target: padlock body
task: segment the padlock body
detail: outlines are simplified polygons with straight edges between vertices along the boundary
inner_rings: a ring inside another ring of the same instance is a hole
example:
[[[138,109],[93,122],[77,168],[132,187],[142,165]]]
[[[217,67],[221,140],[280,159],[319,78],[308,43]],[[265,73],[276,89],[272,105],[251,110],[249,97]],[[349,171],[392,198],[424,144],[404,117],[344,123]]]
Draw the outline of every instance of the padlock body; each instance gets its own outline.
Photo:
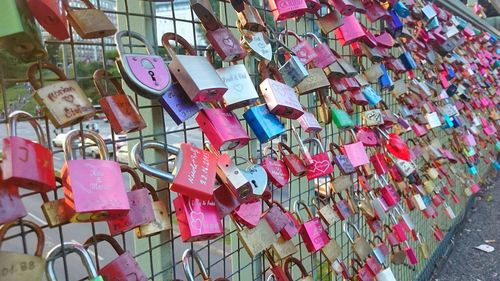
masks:
[[[102,268],[98,272],[104,280],[137,280],[144,281],[148,279],[142,271],[139,265],[133,256],[129,251],[125,251],[125,252]]]
[[[123,94],[115,94],[117,95],[103,97],[99,101],[103,112],[106,116],[110,122],[111,128],[115,134],[124,134],[141,130],[147,126],[144,120],[140,114],[136,106],[132,100],[129,95]]]
[[[279,70],[283,77],[284,82],[291,87],[295,87],[306,78],[309,74],[307,70],[304,65],[297,56],[293,55],[279,68]]]
[[[304,112],[300,103],[293,88],[285,84],[278,81],[267,78],[260,85],[260,89],[266,101],[266,103],[271,113],[286,118],[295,120],[304,114]]]
[[[42,257],[34,256],[29,255],[20,253],[4,251],[0,251],[0,259],[2,262],[1,266],[2,270],[2,274],[0,276],[0,281],[15,281],[38,280],[42,280],[45,270],[45,261]]]
[[[238,64],[236,65],[231,65],[227,67],[216,69],[217,73],[225,84],[227,85],[228,91],[224,94],[223,99],[225,108],[232,110],[243,107],[247,106],[252,105],[256,102],[259,96],[245,66],[242,64]]]
[[[299,230],[299,234],[300,234],[308,251],[308,252],[312,253],[316,252],[325,246],[330,240],[319,218],[313,218],[302,225]]]
[[[3,139],[3,150],[2,173],[3,179],[6,184],[12,184],[21,187],[40,192],[47,192],[55,189],[56,185],[54,176],[53,159],[52,151],[40,144],[34,142],[30,140],[15,136],[10,136]]]
[[[227,27],[220,27],[215,30],[208,30],[206,34],[207,39],[210,43],[214,49],[217,54],[221,57],[223,61],[229,62],[243,59],[246,55],[245,49],[243,49],[238,41]]]
[[[197,103],[193,102],[187,95],[180,85],[179,83],[174,83],[162,96],[159,101],[162,106],[178,126],[196,114],[200,109]]]
[[[43,203],[41,207],[43,214],[46,219],[49,226],[54,227],[58,226],[63,225],[70,222],[73,213],[70,207],[65,203],[65,199],[61,198],[56,200]]]
[[[106,160],[83,159],[79,160],[70,160],[66,161],[61,171],[65,197],[65,202],[71,209],[73,213],[71,220],[73,222],[79,222],[98,221],[105,220],[111,217],[118,217],[127,214],[130,208],[124,182],[122,177],[119,163],[114,161]],[[95,196],[96,192],[100,193],[98,197]]]
[[[131,230],[142,225],[150,223],[154,220],[154,216],[151,199],[148,190],[144,188],[139,189],[130,191],[127,195],[130,207],[130,211],[123,217],[115,218],[107,220],[108,227],[111,235],[113,236],[117,234]]]
[[[4,224],[21,218],[27,215],[27,212],[22,202],[21,198],[19,194],[19,189],[17,186],[10,184],[2,183],[2,188],[0,188],[0,224]]]
[[[179,226],[182,241],[187,242],[200,241],[213,239],[223,234],[224,232],[219,214],[214,201],[211,200],[207,201],[194,198],[190,198],[184,195],[179,194],[179,196],[172,201],[176,211],[176,215]]]
[[[285,133],[286,130],[283,124],[274,114],[269,111],[267,105],[258,105],[253,107],[252,107],[243,114],[244,117],[250,127],[261,143],[265,143]]]
[[[288,19],[302,16],[308,9],[307,5],[305,0],[295,0],[291,1],[281,0],[270,0],[269,3],[271,9],[275,20],[279,21]]]

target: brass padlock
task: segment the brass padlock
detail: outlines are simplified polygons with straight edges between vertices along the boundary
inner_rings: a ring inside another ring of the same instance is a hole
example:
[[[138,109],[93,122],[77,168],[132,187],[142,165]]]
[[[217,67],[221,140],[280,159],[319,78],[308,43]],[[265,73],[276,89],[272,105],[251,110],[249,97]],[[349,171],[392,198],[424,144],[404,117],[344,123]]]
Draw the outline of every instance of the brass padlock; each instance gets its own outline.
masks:
[[[156,191],[149,183],[143,182],[144,187],[149,191],[152,198],[153,199],[152,206],[154,216],[154,220],[150,223],[141,225],[135,229],[136,236],[139,238],[143,238],[155,235],[161,232],[172,229],[169,216],[169,212],[165,202],[160,200]]]
[[[53,201],[49,201],[48,197],[46,193],[40,193],[44,202],[41,207],[42,211],[47,222],[50,227],[54,227],[63,225],[70,222],[71,216],[72,218],[72,213],[71,209],[65,202],[65,198],[57,199]],[[56,180],[62,187],[62,182],[60,178],[56,176]]]
[[[321,252],[327,260],[328,264],[331,266],[337,262],[339,257],[341,253],[341,249],[339,245],[335,239],[331,239],[321,250]]]
[[[277,237],[268,223],[265,219],[260,219],[258,225],[251,229],[244,228],[231,216],[232,219],[237,229],[237,235],[239,240],[251,258],[253,258],[260,253],[271,246],[278,241],[278,237]]]
[[[317,91],[321,90],[326,89],[330,87],[330,83],[327,77],[322,69],[318,68],[312,68],[308,69],[309,75],[296,86],[296,91],[299,95],[303,95],[311,93]]]
[[[17,281],[38,280],[42,279],[45,269],[45,259],[41,257],[45,243],[45,239],[43,231],[40,227],[31,221],[24,220],[21,220],[5,224],[0,228],[0,247],[9,229],[15,226],[22,226],[36,233],[37,239],[36,249],[34,255],[8,251],[4,251],[0,250],[0,264],[1,268],[0,281]]]
[[[395,245],[396,249],[391,245],[391,253],[392,251],[391,258],[391,262],[396,265],[400,265],[404,263],[406,259],[406,254],[404,250],[402,248],[401,244],[400,244],[396,246]]]
[[[325,199],[318,197],[312,199],[312,205],[315,206],[318,211],[318,214],[323,221],[328,225],[334,225],[335,223],[336,222],[340,220],[338,216],[330,204],[329,199],[330,197],[325,198]]]
[[[95,8],[92,3],[88,0],[81,0],[87,8],[85,9],[73,9],[69,7],[68,0],[63,0],[63,4],[67,12],[67,17],[71,25],[81,38],[86,39],[91,39],[100,38],[112,35],[116,33],[117,29],[113,24],[102,11]]]
[[[55,128],[61,128],[69,126],[91,118],[95,115],[96,111],[85,94],[75,80],[68,80],[62,71],[54,65],[49,63],[34,63],[27,69],[27,76],[30,83],[35,90],[34,98],[40,106],[44,106],[47,115],[53,124]],[[58,77],[59,81],[42,87],[42,82],[36,78],[36,71],[39,69],[47,69],[55,73]]]
[[[292,240],[287,240],[285,239],[281,236],[279,236],[277,242],[274,242],[271,246],[271,248],[276,255],[279,260],[283,260],[288,257],[291,256],[297,252],[298,250],[296,246]]]
[[[417,233],[417,237],[419,246],[420,252],[422,255],[424,259],[428,259],[430,256],[428,246],[426,242],[423,238],[421,234],[419,233]]]
[[[347,234],[348,238],[351,242],[353,247],[353,250],[357,257],[361,260],[365,260],[372,251],[370,244],[367,241],[360,232],[358,228],[353,223],[349,222],[344,222],[343,227],[343,231]],[[353,227],[357,235],[354,239],[349,232],[348,227],[349,226]]]
[[[267,27],[259,13],[258,10],[249,3],[245,1],[244,5],[244,9],[240,12],[238,12],[238,26],[241,26],[242,29],[248,30],[254,32],[263,32],[267,31]]]

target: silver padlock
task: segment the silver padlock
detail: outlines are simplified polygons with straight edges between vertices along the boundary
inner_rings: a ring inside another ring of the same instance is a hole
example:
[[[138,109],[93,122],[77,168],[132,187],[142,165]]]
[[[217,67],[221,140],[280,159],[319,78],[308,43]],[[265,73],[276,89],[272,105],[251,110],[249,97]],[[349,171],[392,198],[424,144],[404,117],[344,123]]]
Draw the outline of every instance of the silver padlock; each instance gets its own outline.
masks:
[[[187,281],[195,281],[195,276],[192,271],[190,265],[191,264],[190,259],[191,258],[195,261],[200,271],[201,276],[203,280],[212,280],[209,276],[209,275],[203,263],[199,254],[192,249],[189,249],[185,250],[182,256],[182,263],[184,272],[187,279]],[[216,280],[220,280],[223,281],[228,279],[223,278],[219,278]]]
[[[196,52],[186,39],[175,33],[165,33],[162,37],[162,42],[171,61],[168,67],[172,74],[176,79],[192,101],[199,102],[219,102],[228,89],[226,85],[221,79],[206,57],[196,55]],[[176,42],[186,50],[187,55],[178,55],[170,43],[171,40]]]
[[[148,44],[143,36],[136,32],[124,30],[115,34],[115,41],[119,55],[119,57],[116,62],[119,71],[127,85],[138,94],[149,99],[159,99],[167,90],[171,84],[171,76],[162,58],[154,53],[152,46]],[[126,53],[123,44],[123,38],[127,36],[133,38],[143,43],[147,51],[147,54],[133,53]]]
[[[81,244],[75,243],[64,243],[56,246],[49,251],[46,257],[46,276],[48,281],[58,281],[54,268],[54,263],[56,259],[66,256],[71,253],[75,253],[79,255],[81,260],[87,271],[89,281],[104,281],[104,279],[99,275],[90,255],[87,251]]]
[[[396,279],[390,267],[387,267],[376,275],[376,280],[381,281],[396,281]]]
[[[267,187],[268,182],[268,178],[267,174],[265,170],[261,165],[253,163],[242,157],[237,156],[236,159],[241,159],[250,164],[250,165],[245,168],[241,170],[251,185],[252,189],[252,195],[248,200],[252,200],[261,197],[264,193]]]
[[[289,48],[283,46],[277,50],[276,55],[276,61],[279,67],[279,71],[282,75],[284,82],[291,87],[295,87],[306,78],[309,74],[303,63],[300,60],[295,54],[293,54],[291,50],[286,50],[290,53],[289,58],[284,64],[281,64],[278,58],[278,54],[284,50]]]

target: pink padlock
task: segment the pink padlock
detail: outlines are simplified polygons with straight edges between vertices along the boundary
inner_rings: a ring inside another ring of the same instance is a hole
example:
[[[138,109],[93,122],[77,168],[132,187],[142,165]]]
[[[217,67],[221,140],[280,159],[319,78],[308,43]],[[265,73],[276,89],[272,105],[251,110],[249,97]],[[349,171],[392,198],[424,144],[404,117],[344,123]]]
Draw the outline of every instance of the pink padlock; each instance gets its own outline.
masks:
[[[401,198],[395,187],[392,184],[388,183],[386,179],[382,176],[377,177],[377,178],[382,187],[379,191],[382,197],[387,204],[389,208],[391,208],[395,206],[401,199]],[[380,178],[382,178],[385,182],[385,184],[382,184],[382,182],[380,182]]]
[[[314,47],[314,52],[316,53],[316,57],[312,60],[312,63],[315,67],[320,68],[324,68],[330,65],[335,62],[337,58],[333,51],[332,50],[329,45],[323,42],[313,33],[306,33],[306,37],[307,36],[311,38],[315,41],[316,41],[316,45]]]
[[[301,63],[305,65],[309,63],[318,56],[314,49],[312,45],[308,41],[301,37],[296,33],[290,30],[284,29],[279,35],[278,40],[282,42],[282,37],[285,35],[291,35],[296,38],[297,42],[297,44],[290,48],[293,53],[298,57]]]
[[[337,10],[344,16],[348,16],[352,15],[355,12],[356,8],[354,4],[351,1],[347,0],[330,0],[329,2],[331,3],[333,7]]]
[[[264,96],[269,111],[274,114],[282,117],[295,120],[302,116],[304,112],[296,94],[293,88],[285,84],[279,71],[275,65],[270,62],[268,66],[263,59],[258,66],[260,75],[264,79],[259,86],[263,96]],[[271,73],[276,80],[269,79]]]
[[[307,4],[305,0],[295,0],[291,1],[285,0],[270,0],[269,5],[272,11],[275,20],[279,21],[293,18],[300,17],[305,14],[308,9]]]
[[[299,230],[299,233],[309,253],[314,253],[318,251],[328,244],[330,240],[328,234],[323,226],[319,217],[314,217],[311,211],[305,202],[301,201],[296,201],[294,205],[294,211],[297,215],[300,223],[302,224]],[[301,204],[307,211],[309,217],[307,221],[303,221],[300,217],[298,208]]]
[[[404,250],[409,261],[411,265],[415,265],[418,263],[418,259],[413,249],[409,244],[406,240]]]
[[[234,113],[220,108],[203,108],[195,119],[203,132],[216,150],[232,150],[240,148],[248,144],[250,138]]]
[[[323,128],[319,123],[314,114],[307,112],[304,108],[304,114],[296,120],[299,122],[299,123],[302,129],[303,130],[307,133],[319,133]]]
[[[366,35],[361,25],[354,14],[343,18],[344,24],[335,30],[336,37],[340,40],[340,43],[344,46],[350,44],[354,42],[362,39]]]
[[[202,200],[194,198],[190,198],[179,193],[178,196],[172,201],[175,208],[175,212],[179,226],[179,228],[181,235],[181,240],[184,242],[190,242],[214,239],[215,238],[223,235],[224,231],[218,211],[214,201],[210,200]]]
[[[392,214],[391,213],[391,218],[393,222],[392,226],[391,224],[391,229],[401,243],[407,241],[408,237],[407,239],[406,233],[403,226],[398,222]]]

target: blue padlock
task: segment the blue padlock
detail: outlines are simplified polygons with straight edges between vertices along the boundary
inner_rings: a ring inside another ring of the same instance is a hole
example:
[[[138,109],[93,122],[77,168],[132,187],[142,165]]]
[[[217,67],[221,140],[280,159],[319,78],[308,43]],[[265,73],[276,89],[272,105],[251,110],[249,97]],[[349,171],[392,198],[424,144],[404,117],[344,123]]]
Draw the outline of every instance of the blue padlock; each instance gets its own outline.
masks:
[[[422,199],[426,206],[426,207],[431,205],[432,204],[431,197],[428,195],[422,195]]]
[[[379,79],[379,83],[381,87],[381,89],[390,89],[392,88],[394,84],[390,75],[388,74],[387,69],[386,69],[384,64],[381,64],[380,67],[382,70],[383,74]]]
[[[500,163],[499,162],[495,160],[494,162],[493,160],[493,167],[497,170],[499,170],[500,168]]]
[[[432,18],[427,24],[426,27],[425,27],[427,31],[429,31],[437,28],[440,27],[440,23],[437,17]]]
[[[392,8],[389,12],[390,16],[391,17],[386,20],[387,25],[387,29],[390,34],[395,38],[400,36],[402,32],[403,28],[403,24],[399,17],[393,9]]]
[[[402,18],[406,18],[410,15],[410,11],[402,1],[398,1],[393,7],[393,8],[397,14],[399,16]]]
[[[461,126],[462,124],[462,123],[459,117],[458,116],[454,116],[452,117],[453,127],[456,128],[457,128]]]
[[[380,95],[376,92],[374,88],[370,86],[367,86],[362,89],[362,93],[368,102],[370,106],[374,106],[378,104],[382,99]]]
[[[449,116],[445,114],[443,117],[445,122],[444,123],[442,127],[445,129],[452,128],[453,128],[454,125],[452,120]]]
[[[250,108],[242,115],[258,139],[261,143],[265,143],[285,133],[286,129],[277,116],[271,113],[268,108],[266,104],[262,104]]]
[[[468,168],[470,174],[473,175],[477,175],[478,173],[477,168],[474,166],[470,166],[469,169]]]
[[[408,72],[409,71],[417,68],[417,66],[416,62],[410,52],[406,51],[404,51],[399,57],[400,61],[402,62]]]

